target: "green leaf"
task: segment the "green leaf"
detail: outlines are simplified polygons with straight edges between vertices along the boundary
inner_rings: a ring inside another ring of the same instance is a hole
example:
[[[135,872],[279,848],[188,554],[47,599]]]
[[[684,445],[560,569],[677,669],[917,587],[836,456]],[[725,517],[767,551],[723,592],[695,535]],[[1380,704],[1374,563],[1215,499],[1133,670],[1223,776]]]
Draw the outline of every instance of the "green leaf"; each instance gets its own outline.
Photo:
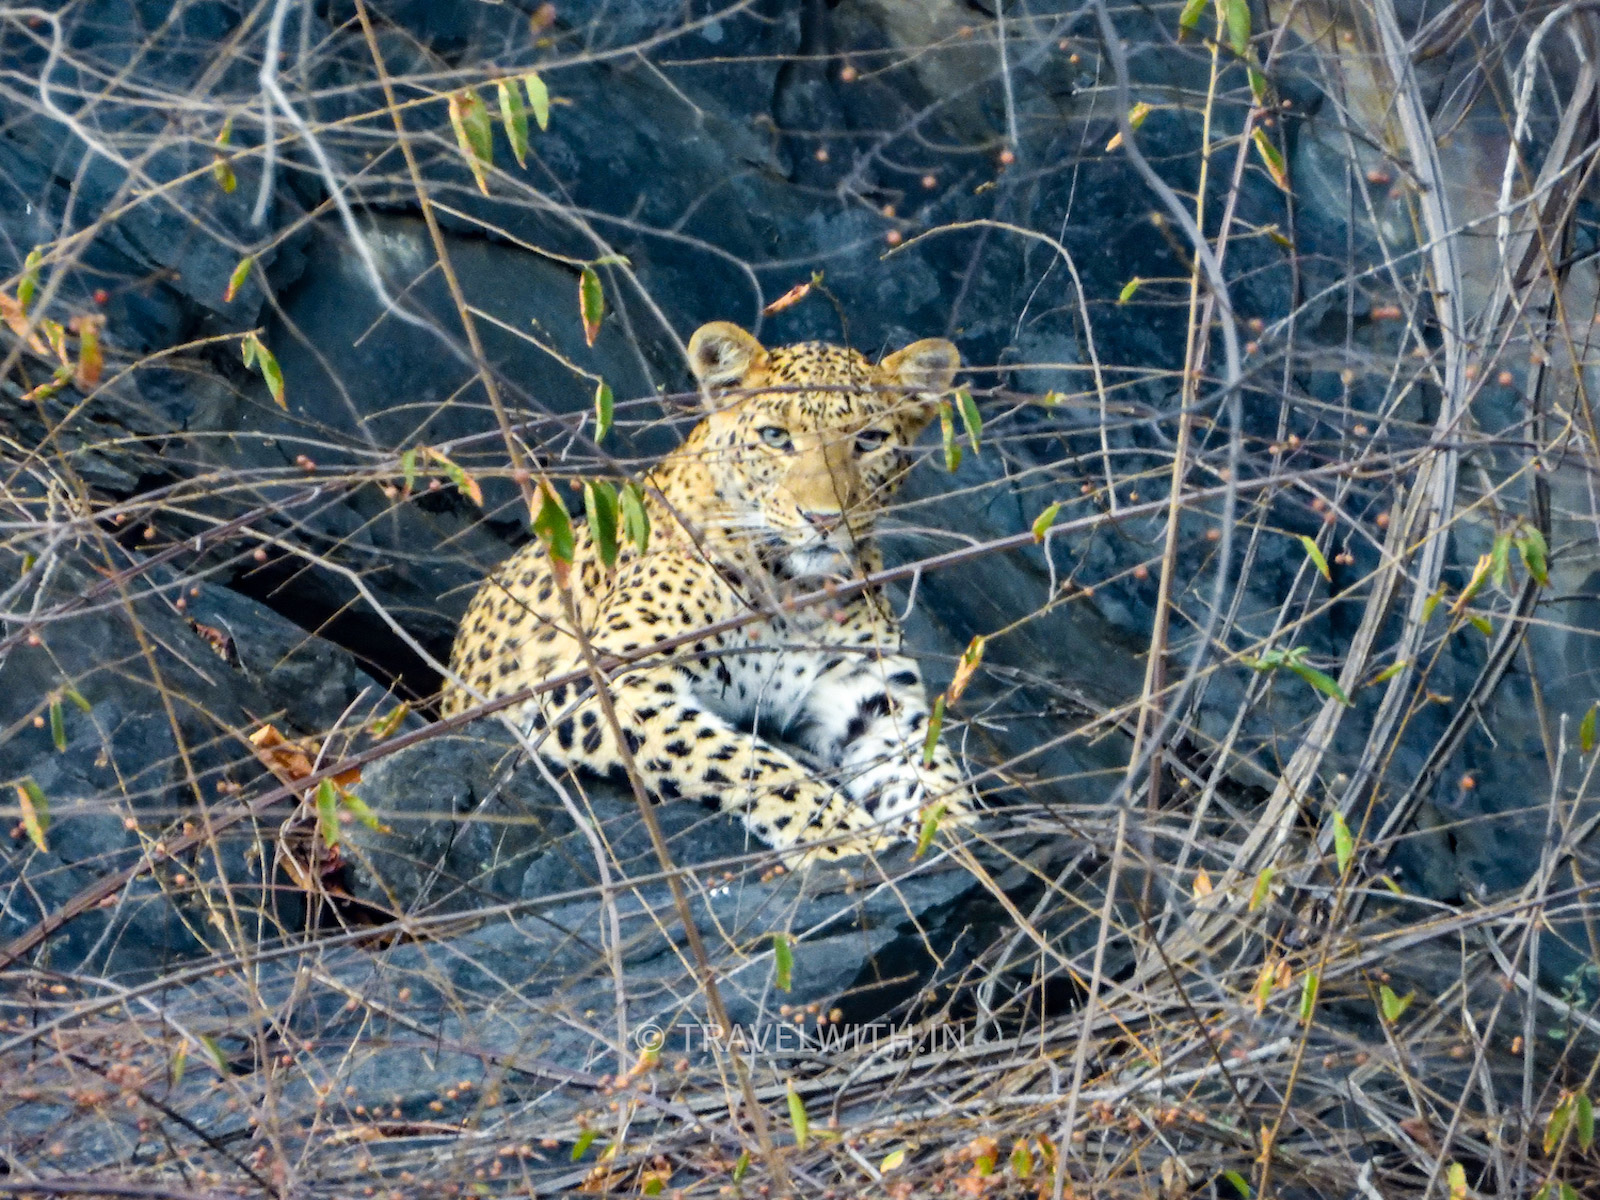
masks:
[[[1299,539],[1312,562],[1324,579],[1331,582],[1331,573],[1328,562],[1314,539],[1305,535],[1300,535]]]
[[[1268,173],[1278,188],[1286,193],[1290,192],[1290,184],[1285,161],[1281,153],[1263,128],[1258,126],[1252,129],[1252,140],[1258,155]]]
[[[230,163],[224,157],[220,156],[215,157],[211,169],[213,179],[224,194],[231,194],[237,189],[237,179]]]
[[[455,484],[459,493],[467,497],[479,508],[484,507],[484,497],[481,487],[473,476],[441,451],[431,447],[423,447],[424,451],[430,460],[439,464],[448,479]]]
[[[173,1056],[170,1069],[170,1086],[174,1089],[181,1085],[187,1065],[188,1049],[186,1043],[180,1043]]]
[[[930,807],[923,817],[916,847],[913,857],[918,858],[927,851],[932,844],[940,823],[946,811],[946,806],[941,802]]]
[[[1248,56],[1251,31],[1251,17],[1247,0],[1223,0],[1228,42],[1235,54],[1242,58]]]
[[[315,793],[315,807],[317,814],[319,830],[325,844],[329,847],[336,847],[340,841],[340,831],[338,817],[338,791],[332,779],[323,779],[318,784]]]
[[[1549,586],[1548,565],[1548,547],[1542,534],[1538,529],[1530,525],[1524,525],[1519,529],[1514,541],[1525,566],[1534,579],[1542,586]]]
[[[1567,1095],[1561,1098],[1555,1107],[1545,1129],[1543,1140],[1543,1151],[1546,1156],[1551,1155],[1559,1145],[1565,1134],[1573,1114],[1573,1096]]]
[[[533,523],[533,530],[543,543],[551,558],[561,563],[570,565],[573,560],[575,547],[574,536],[569,516],[565,508],[546,486],[542,491],[541,507]]]
[[[619,552],[618,533],[618,504],[617,493],[611,484],[602,480],[594,480],[585,485],[585,508],[590,536],[604,565],[608,568],[614,567]]]
[[[246,256],[240,260],[229,277],[223,298],[225,303],[231,303],[248,278],[255,261],[254,256]]]
[[[1019,1178],[1025,1179],[1031,1176],[1034,1164],[1031,1151],[1026,1141],[1019,1139],[1014,1145],[1010,1158],[1010,1163],[1013,1173]]]
[[[502,79],[496,82],[497,95],[501,117],[514,158],[520,167],[525,167],[529,143],[527,111],[520,88],[510,81]]]
[[[257,333],[253,331],[245,336],[242,347],[244,363],[248,367],[254,366],[258,369],[268,387],[273,399],[278,406],[286,410],[285,387],[281,369],[274,355],[261,341]]]
[[[1140,276],[1135,275],[1124,285],[1119,294],[1117,303],[1121,305],[1126,304],[1139,291],[1143,282]]]
[[[21,277],[17,287],[17,301],[24,315],[25,315],[37,291],[43,254],[41,247],[34,247],[26,256]]]
[[[1275,874],[1275,868],[1270,866],[1262,869],[1256,880],[1248,906],[1248,911],[1252,913],[1258,910],[1270,896],[1271,885]]]
[[[1398,1021],[1412,1004],[1415,998],[1415,992],[1408,993],[1403,997],[1398,996],[1388,985],[1380,985],[1380,1006],[1382,1014],[1386,1021],[1393,1023]]]
[[[405,491],[409,494],[413,488],[418,472],[418,452],[413,448],[403,452],[400,458],[400,463]]]
[[[48,707],[48,713],[49,725],[53,744],[58,752],[66,751],[67,743],[63,707],[60,698],[51,698]]]
[[[340,787],[340,802],[343,808],[365,827],[378,832],[389,832],[388,827],[383,824],[369,805],[357,795]],[[402,712],[400,708],[395,712]]]
[[[1061,504],[1057,502],[1050,505],[1036,518],[1031,527],[1035,542],[1043,542],[1046,533],[1053,525],[1061,509]]]
[[[967,436],[975,455],[979,453],[979,437],[982,427],[981,415],[969,390],[964,386],[957,389],[956,395],[957,401]]]
[[[1303,976],[1301,998],[1299,1012],[1299,1019],[1302,1024],[1309,1024],[1313,1016],[1320,984],[1319,975],[1314,971],[1309,971]]]
[[[906,1150],[902,1147],[891,1152],[883,1158],[879,1165],[879,1171],[882,1175],[891,1173],[903,1165],[906,1158]]]
[[[1336,810],[1333,815],[1334,844],[1337,868],[1341,877],[1345,874],[1353,858],[1354,850],[1354,840],[1344,815]]]
[[[1370,682],[1374,685],[1386,682],[1402,672],[1410,665],[1408,660],[1399,660],[1379,672]]]
[[[603,440],[612,427],[614,414],[614,397],[612,388],[602,379],[597,385],[594,397],[594,404],[596,416],[596,431],[593,439],[598,443]]]
[[[593,267],[585,265],[580,276],[580,311],[587,346],[592,347],[599,335],[604,308],[604,301],[601,281]]]
[[[1492,555],[1484,554],[1477,559],[1472,572],[1458,597],[1451,607],[1452,614],[1459,616],[1489,578],[1492,568]]]
[[[1266,78],[1253,63],[1247,67],[1247,75],[1253,100],[1259,106],[1265,102],[1267,89]]]
[[[598,1137],[598,1131],[592,1128],[582,1130],[574,1144],[571,1154],[571,1161],[576,1162],[583,1157]]]
[[[37,849],[42,853],[49,853],[45,835],[50,825],[50,816],[48,800],[40,787],[30,776],[23,779],[16,787],[24,830]]]
[[[663,1180],[658,1176],[651,1176],[642,1184],[641,1194],[645,1196],[657,1196],[661,1194],[665,1186]]]
[[[1493,625],[1489,619],[1481,614],[1473,613],[1467,615],[1467,622],[1485,636],[1492,638],[1494,633]]]
[[[730,1174],[733,1182],[738,1183],[743,1179],[751,1164],[751,1158],[748,1151],[741,1151]]]
[[[650,525],[642,491],[636,483],[629,481],[624,486],[619,498],[619,505],[624,533],[634,544],[641,556],[648,547]]]
[[[1490,554],[1491,564],[1491,581],[1497,589],[1504,590],[1507,580],[1512,539],[1509,533],[1502,532],[1496,534]]]
[[[935,748],[937,744],[945,715],[946,697],[942,694],[936,698],[928,722],[928,726],[923,748],[923,766],[931,766]]]
[[[939,405],[939,413],[943,446],[944,461],[947,471],[954,472],[959,466],[962,456],[961,447],[957,444],[951,407],[948,401],[941,401]]]
[[[253,332],[246,334],[241,344],[241,351],[243,362],[246,368],[252,368],[255,364],[257,351],[261,344],[256,333]]]
[[[1429,596],[1424,603],[1421,616],[1424,623],[1428,622],[1445,594],[1445,586],[1441,583]]]
[[[1446,1169],[1446,1178],[1449,1200],[1467,1200],[1467,1183],[1465,1169],[1461,1162],[1451,1161]]]
[[[1236,1170],[1228,1169],[1221,1172],[1221,1177],[1227,1181],[1244,1200],[1250,1200],[1252,1193],[1250,1185],[1243,1175]]]
[[[1579,1093],[1575,1100],[1575,1131],[1580,1151],[1587,1154],[1594,1144],[1595,1130],[1595,1120],[1593,1103],[1587,1093]]]
[[[783,933],[772,934],[773,942],[776,987],[786,992],[792,991],[793,955],[787,938]]]
[[[219,1044],[215,1039],[207,1035],[196,1035],[208,1062],[217,1073],[224,1076],[228,1074],[226,1059]]]
[[[809,1122],[803,1100],[795,1091],[791,1082],[787,1084],[786,1094],[788,1110],[797,1148],[804,1151],[809,1141]]]
[[[492,163],[492,127],[486,104],[473,89],[465,89],[451,94],[448,103],[448,114],[459,148],[471,171],[481,193],[486,196],[490,194],[487,182],[487,169]]]
[[[84,713],[92,712],[92,707],[89,701],[75,688],[69,685],[64,688],[64,695],[70,700]]]
[[[1201,16],[1208,5],[1208,0],[1187,0],[1179,16],[1179,32],[1180,40],[1185,35],[1191,32],[1197,27]]]
[[[1560,1186],[1561,1200],[1582,1200],[1582,1199],[1574,1186],[1566,1182],[1562,1182]]]
[[[1297,659],[1290,659],[1283,664],[1295,674],[1320,692],[1334,699],[1346,707],[1351,707],[1352,703],[1336,680],[1327,674]]]
[[[548,130],[550,115],[550,104],[548,88],[540,76],[535,72],[530,72],[523,77],[523,82],[535,121],[541,132]]]

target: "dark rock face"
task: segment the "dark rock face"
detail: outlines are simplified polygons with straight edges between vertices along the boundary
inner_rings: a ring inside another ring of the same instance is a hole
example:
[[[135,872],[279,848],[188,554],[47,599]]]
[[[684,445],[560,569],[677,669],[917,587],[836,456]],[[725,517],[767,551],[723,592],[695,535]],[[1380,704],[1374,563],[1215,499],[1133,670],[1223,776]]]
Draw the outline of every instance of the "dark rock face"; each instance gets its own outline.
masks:
[[[952,335],[994,399],[980,449],[945,474],[934,430],[888,539],[896,562],[1017,533],[1057,500],[1064,521],[1095,511],[1082,486],[1135,477],[1144,502],[1163,494],[1184,338],[1181,244],[1124,158],[1100,153],[1110,127],[1074,90],[1096,84],[1093,50],[1073,5],[1033,5],[1044,33],[1020,46],[1006,97],[987,18],[960,5],[758,2],[721,16],[710,3],[569,2],[542,31],[513,5],[370,4],[388,74],[449,80],[454,69],[541,69],[558,102],[523,171],[497,128],[491,199],[477,193],[438,101],[407,106],[404,123],[483,357],[475,362],[350,5],[295,5],[282,32],[288,85],[353,207],[365,251],[331,208],[321,166],[305,147],[236,159],[231,192],[210,173],[223,113],[237,111],[232,145],[259,148],[258,37],[240,3],[189,5],[166,26],[166,6],[101,0],[76,6],[66,40],[99,69],[56,66],[61,93],[124,69],[165,94],[204,97],[202,117],[105,104],[74,119],[12,110],[0,131],[0,270],[12,274],[30,247],[95,224],[80,254],[43,275],[55,316],[102,314],[113,369],[157,356],[85,395],[71,389],[25,404],[8,379],[0,419],[9,446],[54,448],[18,474],[23,530],[0,572],[7,580],[0,777],[34,780],[52,807],[46,852],[17,835],[0,856],[0,938],[16,937],[95,879],[130,865],[159,829],[222,805],[216,785],[267,786],[241,737],[268,718],[308,735],[376,709],[385,690],[426,697],[481,573],[528,535],[496,412],[550,468],[625,473],[673,443],[684,338],[705,319],[737,319],[773,342],[840,337],[873,354],[922,335]],[[1039,548],[980,558],[899,589],[912,645],[940,687],[973,636],[993,635],[982,673],[949,726],[995,793],[1055,810],[1104,802],[1128,760],[1124,729],[1091,740],[1070,731],[1140,694],[1165,517],[1159,512]],[[481,731],[420,744],[369,768],[360,786],[392,833],[349,826],[348,886],[358,901],[413,917],[522,904],[514,921],[376,956],[345,946],[328,969],[352,989],[445,971],[458,994],[485,986],[475,962],[513,960],[513,986],[546,989],[571,976],[568,1008],[607,994],[593,943],[603,915],[592,898],[540,901],[601,885],[592,844],[546,782],[503,740]],[[1537,714],[1587,709],[1596,672],[1594,580],[1565,577],[1562,616],[1528,634],[1540,695],[1518,668],[1456,753],[1397,862],[1407,887],[1440,900],[1521,886],[1545,845],[1549,757]],[[294,889],[263,875],[260,845],[289,814],[283,806],[172,871],[156,871],[47,941],[40,962],[113,975],[150,973],[211,949],[209,885],[234,888],[258,937],[295,937],[314,921]],[[907,926],[929,918],[953,946],[966,882],[946,871],[863,901],[797,963],[794,1004],[846,994],[913,962]],[[1238,316],[1272,325],[1324,283],[1350,239],[1331,184],[1295,215],[1302,260],[1268,236],[1233,244],[1227,264]],[[1342,440],[1381,397],[1343,383],[1334,355],[1310,363],[1298,387],[1324,404],[1282,408],[1276,366],[1248,378],[1242,405],[1247,471],[1266,470],[1268,439]],[[1262,511],[1230,653],[1270,633],[1279,603],[1305,580],[1301,535],[1323,528],[1304,496],[1285,495]],[[1257,788],[1300,735],[1321,697],[1280,675],[1237,730],[1233,782]],[[662,883],[627,893],[628,973],[645,987],[647,1017],[674,1012],[664,935],[639,932],[670,905]],[[1317,662],[1337,664],[1361,607],[1338,594],[1378,563],[1377,541],[1352,536],[1324,607],[1298,635]],[[1196,187],[1199,116],[1172,107],[1150,115],[1140,145],[1175,188]],[[1197,629],[1216,573],[1213,506],[1184,516],[1177,601]],[[627,872],[655,873],[629,797],[585,780],[581,795]],[[1140,78],[1173,88],[1204,80],[1204,58],[1139,21],[1128,25]],[[733,822],[667,808],[660,815],[683,862],[721,861],[749,850]],[[771,882],[695,900],[709,927],[766,930],[750,913],[781,902],[819,925],[824,915]],[[1197,724],[1207,739],[1226,739],[1255,679],[1235,663],[1207,677]],[[1430,688],[1463,695],[1483,664],[1486,645],[1468,631],[1442,645]],[[1092,359],[1119,369],[1107,407],[1048,411],[1015,393],[1085,392]],[[1254,169],[1237,192],[1241,225],[1289,229],[1282,195]],[[1387,771],[1412,779],[1449,714],[1423,706]],[[597,342],[587,346],[576,305],[579,266],[598,260],[608,308]],[[238,359],[238,337],[258,327],[284,373],[284,407]],[[400,454],[428,446],[482,483],[482,511],[426,457],[404,500]],[[420,1105],[426,1085],[393,1049],[354,1068]],[[1349,768],[1378,700],[1371,689],[1341,725],[1329,772]],[[44,516],[56,494],[128,509],[129,525]],[[1214,484],[1226,416],[1208,407],[1194,481]],[[594,1041],[553,1027],[536,1053],[576,1070]],[[617,394],[618,429],[597,449],[589,405],[601,379]],[[1458,590],[1488,540],[1470,526],[1457,537],[1447,577]],[[728,969],[741,1012],[754,1012],[766,961]],[[1330,145],[1310,116],[1291,149],[1310,177]],[[6,26],[0,57],[37,72],[42,45]],[[1343,502],[1364,520],[1393,502],[1377,483],[1357,484]],[[817,271],[826,290],[767,318],[762,307]],[[53,744],[48,699],[70,685],[90,708],[64,701],[65,750]],[[498,1055],[527,1035],[486,1019],[471,1035]],[[1347,314],[1328,306],[1318,335],[1339,346]],[[255,264],[231,302],[222,292],[244,254]],[[894,52],[920,37],[943,48],[912,60]],[[145,180],[164,188],[159,201],[128,202]],[[134,173],[116,145],[151,149]],[[1125,305],[1117,297],[1133,276],[1149,282]],[[225,538],[209,531],[267,507]],[[50,371],[28,358],[30,387]]]

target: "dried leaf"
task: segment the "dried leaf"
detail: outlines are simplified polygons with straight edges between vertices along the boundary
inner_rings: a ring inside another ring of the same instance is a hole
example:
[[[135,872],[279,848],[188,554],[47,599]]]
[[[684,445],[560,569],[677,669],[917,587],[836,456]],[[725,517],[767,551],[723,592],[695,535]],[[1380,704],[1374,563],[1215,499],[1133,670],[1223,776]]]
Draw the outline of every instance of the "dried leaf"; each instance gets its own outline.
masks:
[[[432,447],[422,447],[429,460],[437,463],[450,481],[456,485],[459,493],[466,496],[479,508],[484,507],[484,497],[481,486],[472,475],[442,452]]]
[[[25,777],[15,788],[19,801],[23,827],[30,840],[41,853],[49,853],[45,835],[50,825],[50,816],[48,800],[41,788],[31,777]]]
[[[82,391],[90,390],[101,380],[104,362],[100,334],[105,322],[104,315],[88,315],[78,320],[79,352],[78,361],[74,374],[74,385]]]
[[[804,299],[812,289],[813,284],[808,281],[794,286],[763,309],[763,315],[773,315],[790,307]]]
[[[1196,870],[1192,886],[1192,894],[1197,901],[1202,900],[1213,894],[1214,888],[1213,882],[1207,871],[1203,867]]]
[[[945,694],[948,705],[957,703],[982,661],[987,639],[981,635],[976,635],[972,639],[958,661],[953,678]]]
[[[1451,615],[1459,616],[1466,606],[1481,588],[1490,575],[1493,563],[1492,554],[1479,555],[1472,573],[1462,591],[1450,608]]]

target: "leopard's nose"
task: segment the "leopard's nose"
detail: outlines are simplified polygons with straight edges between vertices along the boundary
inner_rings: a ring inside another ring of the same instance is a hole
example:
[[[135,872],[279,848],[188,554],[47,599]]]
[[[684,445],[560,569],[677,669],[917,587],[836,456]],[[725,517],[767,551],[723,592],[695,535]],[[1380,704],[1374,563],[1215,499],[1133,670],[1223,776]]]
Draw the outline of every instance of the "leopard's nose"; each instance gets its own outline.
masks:
[[[829,512],[806,510],[802,514],[808,523],[821,532],[831,532],[839,526],[843,518],[843,513],[836,511]]]

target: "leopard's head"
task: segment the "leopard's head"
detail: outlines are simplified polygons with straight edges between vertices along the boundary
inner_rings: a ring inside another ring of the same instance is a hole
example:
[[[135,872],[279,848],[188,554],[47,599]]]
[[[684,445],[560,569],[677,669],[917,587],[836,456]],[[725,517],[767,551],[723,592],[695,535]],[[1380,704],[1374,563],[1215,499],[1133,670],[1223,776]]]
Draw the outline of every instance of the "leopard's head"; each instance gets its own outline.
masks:
[[[689,357],[709,412],[691,438],[704,458],[716,494],[704,501],[728,536],[747,538],[778,572],[792,577],[849,574],[870,538],[876,519],[909,467],[911,446],[934,414],[960,363],[956,346],[944,339],[923,339],[889,355],[875,365],[854,350],[818,341],[768,349],[736,324],[716,321],[700,328],[689,341]]]

